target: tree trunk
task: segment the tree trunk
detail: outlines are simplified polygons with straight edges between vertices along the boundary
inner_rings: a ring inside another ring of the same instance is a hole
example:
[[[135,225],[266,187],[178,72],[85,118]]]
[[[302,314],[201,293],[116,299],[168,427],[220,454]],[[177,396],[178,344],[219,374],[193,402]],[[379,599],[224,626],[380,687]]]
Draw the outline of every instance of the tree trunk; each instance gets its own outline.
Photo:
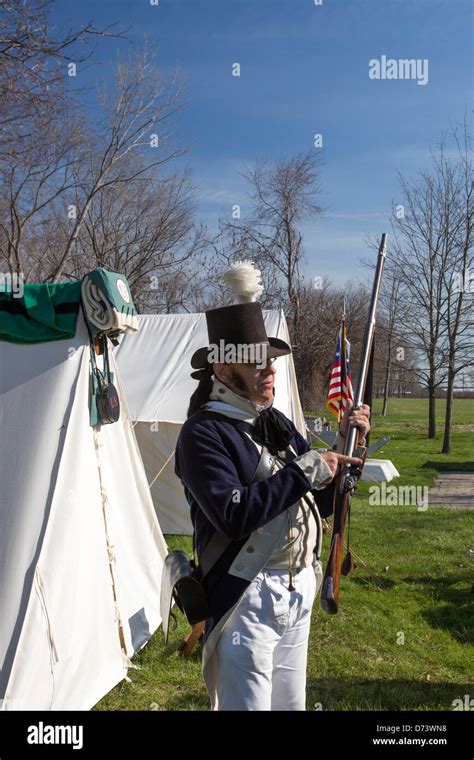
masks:
[[[390,374],[390,360],[388,360],[386,369],[384,386],[383,393],[383,406],[381,416],[386,416],[387,412],[389,392]]]
[[[448,372],[448,378],[446,402],[445,427],[442,450],[442,454],[449,454],[451,451],[451,437],[452,415],[453,393],[455,375],[454,368],[451,361]]]
[[[429,419],[428,438],[433,440],[436,436],[435,408],[435,392],[434,383],[430,380],[428,387],[429,397]]]

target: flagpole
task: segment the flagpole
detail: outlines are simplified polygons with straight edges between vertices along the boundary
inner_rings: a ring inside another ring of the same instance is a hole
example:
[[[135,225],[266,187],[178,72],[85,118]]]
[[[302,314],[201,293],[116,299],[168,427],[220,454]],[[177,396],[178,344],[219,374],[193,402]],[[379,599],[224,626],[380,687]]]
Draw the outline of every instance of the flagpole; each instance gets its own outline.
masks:
[[[345,373],[346,372],[342,369],[346,367],[346,340],[345,317],[345,300],[344,298],[342,319],[341,328],[341,398],[340,402],[338,419],[339,429],[340,431],[343,415],[343,378]]]
[[[345,344],[346,340],[346,336],[345,321],[346,313],[345,292],[343,298],[342,314],[341,335],[341,367],[343,362],[345,367],[346,363],[346,358],[345,354],[346,350]],[[339,429],[340,429],[342,419],[343,415],[342,402],[342,397],[341,400],[341,405],[339,411],[339,419],[338,417]]]
[[[338,333],[338,337],[336,353],[333,363],[330,379],[330,384],[326,406],[336,417],[338,422],[338,430],[340,428],[344,413],[343,404],[345,397],[347,400],[348,382],[350,386],[350,402],[353,400],[351,379],[348,371],[348,343],[346,333],[345,313],[346,309],[345,294],[342,303],[342,315],[341,324]],[[339,383],[338,391],[334,390],[337,386],[333,383],[336,379]]]

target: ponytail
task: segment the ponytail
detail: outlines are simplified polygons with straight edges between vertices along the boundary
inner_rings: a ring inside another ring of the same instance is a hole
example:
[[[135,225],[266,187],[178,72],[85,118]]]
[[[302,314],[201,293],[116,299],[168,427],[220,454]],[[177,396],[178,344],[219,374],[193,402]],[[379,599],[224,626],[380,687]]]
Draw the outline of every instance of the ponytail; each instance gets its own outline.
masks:
[[[212,364],[209,363],[205,368],[193,374],[199,381],[197,388],[191,396],[187,413],[187,418],[191,417],[202,405],[208,401],[212,390],[213,382],[213,373]]]

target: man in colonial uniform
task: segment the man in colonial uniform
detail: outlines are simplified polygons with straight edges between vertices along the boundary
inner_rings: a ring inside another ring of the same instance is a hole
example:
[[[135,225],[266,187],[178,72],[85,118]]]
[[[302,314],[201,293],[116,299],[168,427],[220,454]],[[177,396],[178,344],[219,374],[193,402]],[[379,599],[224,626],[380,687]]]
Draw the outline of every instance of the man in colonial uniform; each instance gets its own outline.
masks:
[[[204,631],[203,673],[213,710],[305,710],[307,650],[312,606],[322,580],[320,557],[322,538],[321,513],[324,517],[332,512],[333,480],[342,462],[361,462],[336,452],[344,447],[341,439],[335,451],[319,453],[311,449],[290,420],[273,407],[276,359],[292,352],[284,341],[266,336],[261,307],[255,299],[260,292],[259,272],[246,262],[233,267],[226,279],[239,303],[206,312],[210,346],[197,350],[190,361],[200,384],[191,399],[187,420],[182,429],[176,449],[176,472],[184,486],[194,528],[194,539],[210,610]],[[358,427],[362,438],[369,430],[369,408],[364,405],[360,410],[346,413],[340,430],[343,438],[350,424]],[[219,357],[215,349],[227,348]]]

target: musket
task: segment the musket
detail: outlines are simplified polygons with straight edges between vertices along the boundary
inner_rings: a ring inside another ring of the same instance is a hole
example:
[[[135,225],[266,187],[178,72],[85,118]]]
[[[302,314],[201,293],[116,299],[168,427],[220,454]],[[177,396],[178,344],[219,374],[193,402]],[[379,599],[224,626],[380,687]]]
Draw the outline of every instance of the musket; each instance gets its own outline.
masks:
[[[336,614],[338,610],[341,573],[345,575],[354,569],[349,551],[342,562],[345,528],[350,516],[351,499],[362,473],[362,467],[348,463],[343,466],[335,482],[333,528],[330,552],[323,580],[321,594],[321,606],[324,611],[330,614]],[[359,365],[358,379],[354,397],[354,409],[359,409],[363,402],[375,328],[375,318],[381,285],[382,276],[386,253],[386,243],[387,235],[383,233],[379,248],[370,304]],[[353,457],[358,435],[357,427],[350,427],[345,440],[344,454]]]

